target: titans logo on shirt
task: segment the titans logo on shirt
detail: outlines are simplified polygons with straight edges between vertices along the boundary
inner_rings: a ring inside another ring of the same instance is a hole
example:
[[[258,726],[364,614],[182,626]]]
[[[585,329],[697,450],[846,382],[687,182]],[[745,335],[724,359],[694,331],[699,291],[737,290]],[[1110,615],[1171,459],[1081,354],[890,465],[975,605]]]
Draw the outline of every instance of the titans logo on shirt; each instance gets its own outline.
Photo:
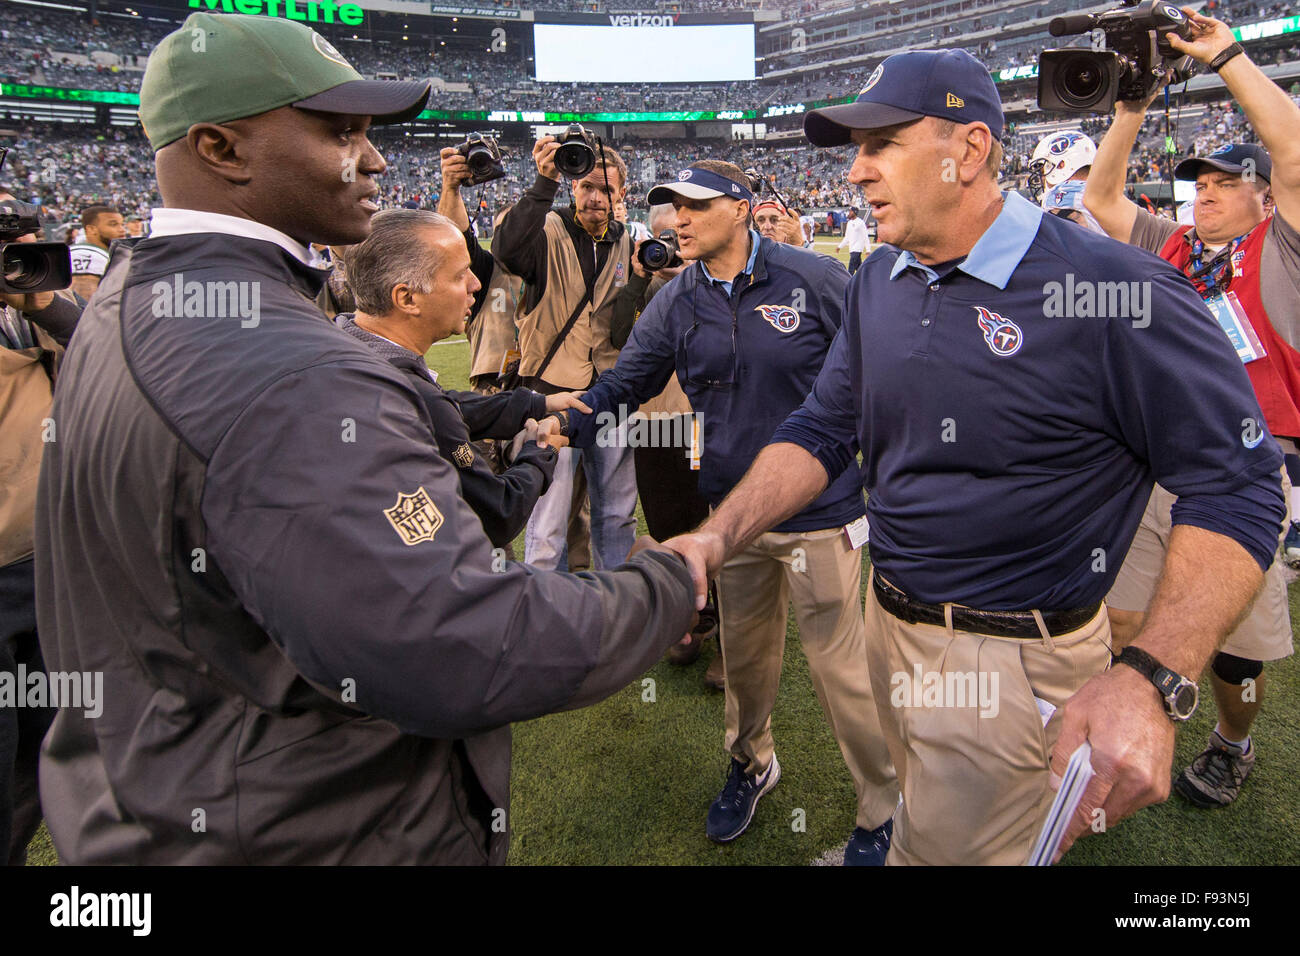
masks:
[[[995,354],[1001,356],[1011,356],[1019,350],[1023,340],[1021,329],[1012,321],[983,307],[974,307],[978,314],[977,321],[986,342]]]
[[[757,305],[754,310],[760,311],[764,318],[775,328],[784,333],[790,333],[799,327],[800,315],[793,307],[782,305]]]

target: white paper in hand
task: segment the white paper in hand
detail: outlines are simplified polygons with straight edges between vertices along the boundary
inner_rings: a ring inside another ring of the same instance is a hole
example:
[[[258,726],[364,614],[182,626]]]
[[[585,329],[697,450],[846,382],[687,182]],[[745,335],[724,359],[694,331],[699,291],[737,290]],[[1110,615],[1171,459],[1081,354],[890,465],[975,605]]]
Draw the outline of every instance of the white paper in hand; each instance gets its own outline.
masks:
[[[1071,755],[1060,786],[1026,866],[1050,866],[1094,772],[1090,762],[1091,754],[1090,744],[1085,740]]]

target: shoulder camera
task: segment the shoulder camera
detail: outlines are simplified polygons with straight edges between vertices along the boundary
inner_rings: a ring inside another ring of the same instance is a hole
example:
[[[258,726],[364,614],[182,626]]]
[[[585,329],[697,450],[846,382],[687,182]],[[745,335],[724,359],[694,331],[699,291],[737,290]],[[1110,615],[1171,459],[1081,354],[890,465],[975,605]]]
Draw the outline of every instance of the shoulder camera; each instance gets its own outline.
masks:
[[[14,241],[26,235],[38,232],[41,227],[36,206],[16,200],[0,200],[0,258],[0,292],[14,294],[60,290],[71,285],[71,265],[68,245],[57,242],[20,242]]]
[[[1076,14],[1054,18],[1048,26],[1052,36],[1093,35],[1092,48],[1066,48],[1043,51],[1039,58],[1038,105],[1046,111],[1109,113],[1117,100],[1140,101],[1157,91],[1165,73],[1172,71],[1171,82],[1181,82],[1193,73],[1194,60],[1175,51],[1167,40],[1172,32],[1187,40],[1190,36],[1190,24],[1180,8],[1165,0],[1144,0],[1097,14]]]

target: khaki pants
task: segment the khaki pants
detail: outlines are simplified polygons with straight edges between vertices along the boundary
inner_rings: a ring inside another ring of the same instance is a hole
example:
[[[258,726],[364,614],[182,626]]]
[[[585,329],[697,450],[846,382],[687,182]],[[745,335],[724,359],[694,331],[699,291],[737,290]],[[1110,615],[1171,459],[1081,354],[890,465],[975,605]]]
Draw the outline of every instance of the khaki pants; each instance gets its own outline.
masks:
[[[898,785],[881,733],[868,670],[860,597],[861,551],[850,547],[844,530],[837,529],[803,533],[767,533],[724,565],[717,581],[721,645],[725,670],[725,748],[752,773],[764,772],[774,756],[771,715],[777,694],[785,642],[788,603],[792,598],[803,649],[809,663],[813,686],[854,781],[858,802],[856,824],[871,830],[891,818],[898,801]]]
[[[866,614],[870,667],[881,724],[902,788],[903,802],[897,812],[887,864],[974,865],[1023,865],[1054,798],[1049,785],[1050,754],[1059,732],[1059,713],[1045,725],[1035,697],[1059,708],[1085,681],[1110,666],[1109,625],[1104,606],[1088,624],[1051,640],[999,638],[930,625],[905,623],[883,609],[868,586]]]

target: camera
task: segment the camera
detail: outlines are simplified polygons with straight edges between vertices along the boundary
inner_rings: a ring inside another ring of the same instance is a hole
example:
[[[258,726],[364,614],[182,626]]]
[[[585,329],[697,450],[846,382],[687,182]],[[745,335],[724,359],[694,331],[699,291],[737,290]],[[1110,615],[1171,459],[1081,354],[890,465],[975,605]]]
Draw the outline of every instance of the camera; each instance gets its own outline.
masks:
[[[471,175],[464,185],[472,186],[503,178],[506,174],[502,163],[503,151],[494,137],[477,132],[468,135],[465,141],[455,147],[456,151],[466,158]]]
[[[554,156],[554,162],[559,172],[570,179],[580,179],[590,173],[595,166],[595,137],[579,124],[572,124],[557,139],[559,146]]]
[[[1172,71],[1171,82],[1180,82],[1191,76],[1194,60],[1180,54],[1169,45],[1168,34],[1175,33],[1188,40],[1191,28],[1181,9],[1165,0],[1145,0],[1096,14],[1079,14],[1054,18],[1049,25],[1050,34],[1057,37],[1091,33],[1094,39],[1093,48],[1066,48],[1043,51],[1039,59],[1038,106],[1047,111],[1109,113],[1117,100],[1136,101],[1152,95],[1159,87],[1165,72]]]
[[[644,241],[637,253],[637,258],[642,267],[649,271],[653,271],[666,268],[674,268],[684,263],[679,254],[679,246],[676,231],[672,229],[666,229],[660,233],[659,237]]]
[[[0,200],[0,292],[14,294],[60,290],[68,287],[72,280],[70,254],[67,244],[55,242],[22,243],[14,241],[25,235],[41,230],[37,207],[17,200]]]

